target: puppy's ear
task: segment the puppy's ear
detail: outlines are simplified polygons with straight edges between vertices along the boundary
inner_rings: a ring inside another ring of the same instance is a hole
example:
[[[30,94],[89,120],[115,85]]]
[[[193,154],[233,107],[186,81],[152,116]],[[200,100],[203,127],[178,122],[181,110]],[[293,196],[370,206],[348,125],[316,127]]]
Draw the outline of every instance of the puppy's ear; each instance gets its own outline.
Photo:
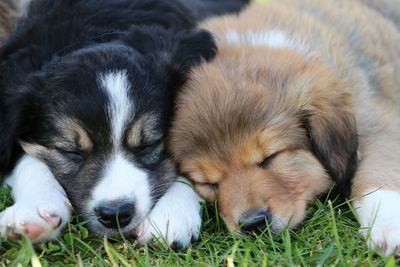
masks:
[[[352,109],[351,96],[343,90],[344,84],[340,81],[329,80],[318,85],[324,88],[313,88],[315,93],[305,119],[305,125],[309,135],[311,147],[316,156],[324,166],[330,175],[336,182],[338,189],[344,196],[348,196],[351,192],[351,180],[357,168],[358,137],[354,113]]]
[[[215,56],[217,52],[217,47],[215,43],[214,39],[210,32],[203,30],[196,30],[182,35],[176,48],[174,52],[174,56],[172,62],[179,71],[183,72],[187,72],[193,67],[199,64],[203,61],[208,61],[212,60]]]
[[[169,30],[159,27],[141,27],[133,26],[125,38],[124,41],[136,50],[154,59],[155,62],[160,66],[169,67],[179,72],[185,73],[190,70],[190,68],[199,64],[203,61],[209,61],[215,57],[217,49],[214,39],[208,31],[203,30],[179,31],[171,29]]]
[[[41,84],[39,76],[37,77],[26,77],[27,82],[23,85],[21,85],[16,89],[6,88],[2,89],[7,93],[2,96],[0,108],[0,174],[4,174],[10,171],[13,167],[13,165],[23,151],[18,143],[18,139],[23,138],[30,132],[32,126],[37,124],[36,118],[40,107],[40,99],[37,88],[40,88]]]

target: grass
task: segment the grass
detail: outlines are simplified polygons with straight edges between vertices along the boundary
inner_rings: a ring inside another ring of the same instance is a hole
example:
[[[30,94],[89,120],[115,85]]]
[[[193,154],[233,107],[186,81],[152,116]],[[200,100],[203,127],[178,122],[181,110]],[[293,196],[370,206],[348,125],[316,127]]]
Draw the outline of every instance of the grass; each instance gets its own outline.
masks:
[[[308,220],[296,231],[284,231],[280,234],[273,234],[267,230],[258,236],[243,236],[227,232],[222,224],[215,216],[216,210],[211,207],[203,207],[204,223],[201,233],[200,240],[196,242],[187,250],[179,251],[164,247],[160,243],[159,247],[139,247],[136,241],[128,238],[99,238],[91,237],[82,223],[76,222],[70,224],[57,241],[34,245],[24,239],[21,243],[5,240],[0,240],[0,266],[25,266],[30,264],[35,267],[40,266],[228,266],[341,266],[393,266],[400,265],[400,260],[396,260],[392,257],[387,257],[368,251],[365,245],[365,241],[358,235],[358,224],[348,203],[339,200],[329,201],[327,196],[312,204],[308,210]],[[0,210],[11,204],[11,200],[8,189],[2,188],[0,192]]]

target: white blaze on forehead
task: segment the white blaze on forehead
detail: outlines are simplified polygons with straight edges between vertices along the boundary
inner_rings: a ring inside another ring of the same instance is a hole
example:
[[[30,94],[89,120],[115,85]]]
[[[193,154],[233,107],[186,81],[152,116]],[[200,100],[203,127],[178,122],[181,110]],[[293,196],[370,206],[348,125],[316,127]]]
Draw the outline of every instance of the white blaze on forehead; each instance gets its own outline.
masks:
[[[102,86],[106,92],[109,97],[109,105],[107,109],[108,116],[110,120],[112,133],[112,138],[115,146],[119,146],[121,143],[123,137],[123,133],[129,118],[133,115],[132,112],[132,107],[133,103],[129,97],[130,84],[125,69],[120,71],[111,72],[100,75],[100,81]]]
[[[109,119],[111,131],[111,137],[113,141],[114,151],[104,171],[102,177],[92,190],[91,199],[88,206],[88,210],[91,211],[97,206],[105,202],[125,200],[135,202],[136,212],[137,216],[143,216],[148,213],[152,205],[150,185],[147,173],[138,168],[123,155],[121,148],[125,130],[130,118],[133,116],[133,102],[129,96],[130,85],[126,69],[102,74],[99,78],[102,87],[109,97],[109,104],[107,108],[107,114]]]
[[[265,46],[273,48],[289,48],[306,55],[310,53],[310,47],[304,43],[290,36],[286,33],[282,31],[274,29],[275,30],[259,31],[253,31],[249,30],[243,33],[239,33],[233,30],[228,31],[225,36],[226,40],[228,43],[240,45],[241,44],[249,44],[253,46]]]
[[[118,153],[109,163],[105,170],[104,176],[95,187],[92,192],[90,207],[94,207],[103,202],[123,200],[134,201],[136,204],[137,211],[141,213],[146,213],[150,210],[151,204],[150,187],[147,173],[139,169],[126,159],[124,158],[122,154]]]

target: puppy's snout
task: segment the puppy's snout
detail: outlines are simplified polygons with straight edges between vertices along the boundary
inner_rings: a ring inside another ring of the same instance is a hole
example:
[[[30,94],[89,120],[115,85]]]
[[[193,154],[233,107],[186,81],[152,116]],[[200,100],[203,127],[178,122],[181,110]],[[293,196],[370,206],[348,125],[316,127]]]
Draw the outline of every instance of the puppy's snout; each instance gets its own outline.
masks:
[[[112,228],[116,229],[125,227],[130,223],[134,215],[135,211],[135,206],[133,202],[106,202],[108,203],[103,203],[95,208],[94,210],[99,222],[103,225],[108,228]]]
[[[259,210],[254,210],[247,213],[241,216],[239,220],[239,225],[241,232],[245,233],[246,234],[254,232],[260,232],[264,230],[268,225],[271,220],[271,215],[268,211],[264,210],[261,210],[257,209]]]

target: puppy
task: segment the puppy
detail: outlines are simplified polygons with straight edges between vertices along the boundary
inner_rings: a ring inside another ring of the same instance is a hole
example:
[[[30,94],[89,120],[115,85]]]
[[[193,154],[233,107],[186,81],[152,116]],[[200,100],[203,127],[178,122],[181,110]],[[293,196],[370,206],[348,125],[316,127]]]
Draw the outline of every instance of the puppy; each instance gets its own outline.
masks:
[[[266,5],[254,4],[237,16],[228,16],[209,20],[201,26],[212,32],[218,41],[219,53],[213,61],[193,69],[189,81],[178,96],[176,116],[171,131],[170,148],[181,172],[191,178],[200,194],[209,201],[217,200],[220,213],[229,229],[246,232],[265,228],[268,223],[272,230],[278,232],[285,227],[294,228],[304,219],[307,204],[335,184],[344,195],[351,196],[361,224],[361,231],[372,248],[380,248],[386,255],[400,250],[400,213],[395,211],[400,204],[400,89],[400,33],[394,24],[358,1],[308,0],[271,0]]]
[[[214,56],[216,48],[212,36],[205,31],[194,31],[195,22],[189,9],[178,1],[146,0],[112,0],[37,0],[32,2],[27,12],[0,51],[0,172],[6,176],[6,183],[11,186],[15,204],[0,213],[0,236],[15,239],[25,235],[34,241],[44,241],[56,238],[69,219],[72,207],[85,220],[90,231],[97,235],[108,236],[120,233],[128,235],[136,234],[141,242],[146,242],[154,236],[162,238],[169,244],[176,243],[181,246],[187,246],[192,238],[196,238],[201,222],[197,194],[178,178],[173,165],[165,151],[165,138],[171,115],[175,92],[186,81],[186,74],[191,67]]]

